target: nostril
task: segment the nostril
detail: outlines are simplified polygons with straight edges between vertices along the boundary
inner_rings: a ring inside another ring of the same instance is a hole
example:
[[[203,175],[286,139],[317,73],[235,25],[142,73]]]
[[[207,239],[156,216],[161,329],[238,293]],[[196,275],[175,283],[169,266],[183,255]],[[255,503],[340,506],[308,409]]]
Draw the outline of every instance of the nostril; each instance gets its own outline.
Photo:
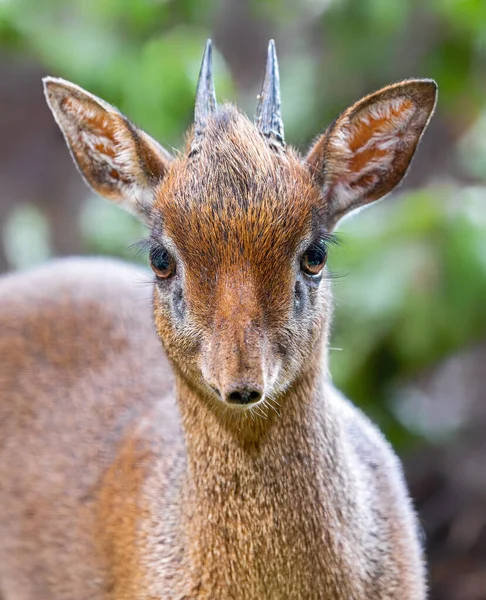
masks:
[[[237,391],[234,391],[228,395],[228,401],[232,402],[233,403],[243,403],[243,401],[241,393]]]
[[[235,404],[239,404],[244,405],[257,402],[261,399],[262,396],[260,392],[256,390],[247,389],[241,390],[236,390],[228,394],[227,398],[228,402]]]

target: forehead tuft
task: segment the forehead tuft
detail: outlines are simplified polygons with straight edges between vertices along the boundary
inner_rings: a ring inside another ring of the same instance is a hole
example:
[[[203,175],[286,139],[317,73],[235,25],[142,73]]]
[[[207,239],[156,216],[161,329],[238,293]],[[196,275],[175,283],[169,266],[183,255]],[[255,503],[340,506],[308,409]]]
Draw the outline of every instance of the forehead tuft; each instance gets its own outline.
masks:
[[[208,121],[203,138],[196,153],[179,159],[175,162],[157,195],[155,209],[163,224],[164,230],[175,239],[183,237],[186,241],[192,232],[200,238],[221,235],[227,238],[232,235],[241,241],[242,236],[250,242],[261,236],[282,235],[283,228],[289,236],[300,236],[302,231],[309,223],[318,192],[299,156],[290,147],[285,150],[273,150],[252,122],[233,107],[225,104]]]
[[[275,179],[284,164],[289,162],[283,152],[277,153],[271,149],[269,144],[249,119],[232,106],[226,105],[219,110],[209,121],[199,153],[199,157],[192,163],[194,167],[212,171],[222,163],[227,166],[226,173],[222,170],[220,174],[224,177],[229,175],[241,180],[242,172],[246,172],[257,181],[262,178]]]

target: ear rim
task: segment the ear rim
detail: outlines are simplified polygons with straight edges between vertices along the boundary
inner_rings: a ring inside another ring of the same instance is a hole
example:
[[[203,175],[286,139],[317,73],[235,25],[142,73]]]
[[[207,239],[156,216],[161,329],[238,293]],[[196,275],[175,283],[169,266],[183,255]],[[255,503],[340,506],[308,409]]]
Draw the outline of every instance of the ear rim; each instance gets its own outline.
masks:
[[[44,94],[47,104],[62,134],[71,157],[80,175],[90,190],[97,194],[114,202],[146,224],[150,219],[150,209],[153,202],[153,191],[161,181],[161,175],[149,169],[144,171],[145,181],[139,183],[141,190],[142,199],[136,198],[133,191],[124,193],[111,193],[95,188],[86,175],[75,153],[66,128],[61,120],[61,96],[72,96],[84,102],[88,101],[103,111],[116,118],[129,130],[134,146],[138,147],[142,143],[157,157],[165,175],[174,159],[173,155],[148,134],[134,124],[114,106],[77,85],[62,78],[47,76],[42,78]]]
[[[330,124],[326,130],[315,139],[306,155],[304,160],[314,180],[318,183],[322,190],[323,201],[330,205],[326,197],[330,191],[325,191],[328,175],[326,167],[326,157],[329,146],[334,134],[361,111],[365,110],[378,101],[386,101],[398,97],[407,96],[414,100],[419,112],[421,108],[426,110],[427,117],[416,140],[402,174],[388,191],[366,202],[356,201],[348,205],[346,209],[331,216],[330,211],[326,210],[329,230],[333,230],[339,221],[355,212],[387,197],[401,183],[408,173],[417,149],[435,111],[438,97],[438,86],[435,80],[428,78],[413,78],[400,81],[380,89],[360,99],[345,110]],[[417,118],[416,114],[413,118]]]

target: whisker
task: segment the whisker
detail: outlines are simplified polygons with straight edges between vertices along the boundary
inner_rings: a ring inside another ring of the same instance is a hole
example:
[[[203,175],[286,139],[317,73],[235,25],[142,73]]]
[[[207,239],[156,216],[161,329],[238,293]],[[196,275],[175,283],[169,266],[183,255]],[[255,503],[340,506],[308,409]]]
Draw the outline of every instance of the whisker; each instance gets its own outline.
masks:
[[[273,406],[272,402],[275,402],[280,408],[280,404],[274,399],[269,396],[268,397],[268,406],[273,409],[279,418],[281,418],[281,415],[277,408],[274,406]]]
[[[254,407],[256,414],[260,416],[261,418],[266,419],[267,419],[267,417],[266,413],[264,413],[262,406],[263,405],[258,405]]]
[[[265,411],[266,418],[268,418],[269,407],[270,409],[271,407],[267,401],[267,399],[264,399],[263,404],[263,409],[267,409]]]

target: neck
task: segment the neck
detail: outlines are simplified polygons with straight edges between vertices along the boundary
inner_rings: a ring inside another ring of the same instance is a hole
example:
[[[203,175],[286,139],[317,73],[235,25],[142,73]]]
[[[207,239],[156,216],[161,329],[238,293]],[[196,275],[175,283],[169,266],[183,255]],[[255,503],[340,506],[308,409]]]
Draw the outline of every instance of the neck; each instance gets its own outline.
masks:
[[[284,452],[290,444],[294,448],[307,443],[316,435],[322,436],[323,427],[327,428],[332,424],[327,422],[330,416],[323,408],[326,402],[322,372],[313,365],[276,401],[270,401],[266,404],[257,406],[252,409],[228,408],[218,400],[211,401],[204,397],[181,377],[176,378],[177,395],[185,431],[186,445],[189,466],[194,475],[202,473],[219,475],[222,471],[231,470],[238,466],[221,460],[225,453],[234,453],[238,456],[249,458],[262,457],[282,446],[279,451]]]
[[[266,419],[258,415],[234,420],[214,409],[179,377],[177,384],[179,401],[185,432],[188,464],[185,485],[185,519],[190,558],[198,577],[197,585],[206,591],[208,597],[239,597],[237,589],[246,589],[246,598],[269,597],[289,597],[298,589],[302,597],[314,597],[309,587],[309,596],[303,591],[326,571],[325,564],[337,562],[342,549],[338,549],[335,540],[340,537],[331,533],[332,528],[338,526],[344,516],[340,499],[347,483],[343,478],[340,425],[326,396],[322,373],[316,362],[288,391],[279,401],[278,413],[268,410]],[[329,585],[329,574],[323,576],[322,585]]]

